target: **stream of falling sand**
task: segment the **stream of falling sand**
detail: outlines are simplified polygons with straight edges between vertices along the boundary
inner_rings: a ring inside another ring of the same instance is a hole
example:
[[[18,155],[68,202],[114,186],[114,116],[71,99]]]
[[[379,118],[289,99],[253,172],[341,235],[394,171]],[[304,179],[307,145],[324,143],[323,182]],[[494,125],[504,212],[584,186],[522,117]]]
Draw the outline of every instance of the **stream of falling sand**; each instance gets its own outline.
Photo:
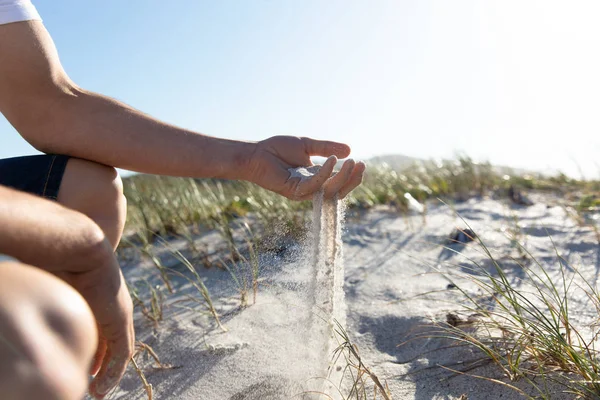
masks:
[[[335,386],[340,382],[341,374],[333,363],[333,353],[338,344],[334,328],[336,320],[343,328],[346,322],[346,312],[344,298],[344,289],[343,244],[341,236],[344,214],[344,204],[336,198],[326,200],[322,190],[313,195],[313,204],[312,225],[310,241],[310,249],[312,256],[310,272],[312,276],[309,292],[313,301],[313,307],[312,336],[321,339],[322,350],[322,358],[321,371]],[[291,169],[291,177],[299,177],[303,180],[308,179],[318,171],[319,165],[308,168]],[[335,395],[336,390],[327,380],[321,390],[331,396]]]
[[[320,313],[330,324],[336,319],[344,327],[346,314],[343,289],[344,277],[343,258],[341,234],[343,219],[343,203],[335,199],[325,200],[322,191],[314,195],[313,204],[312,253],[313,251],[312,270],[314,278],[314,296],[315,306]]]
[[[322,368],[329,380],[324,382],[322,391],[331,396],[337,395],[337,391],[334,386],[340,384],[341,370],[334,362],[333,353],[338,344],[335,329],[335,320],[345,329],[346,319],[346,312],[344,298],[344,275],[341,233],[344,213],[343,204],[336,198],[325,201],[322,190],[313,197],[313,226],[312,237],[313,255],[312,270],[314,282],[314,297],[315,315],[321,315],[322,320],[315,320],[315,327],[321,327],[324,343]]]
[[[341,235],[344,212],[343,202],[333,199],[325,199],[321,190],[313,196],[313,209],[311,234],[303,253],[308,275],[308,282],[306,294],[306,304],[310,310],[309,320],[294,326],[294,335],[302,341],[287,357],[297,366],[306,364],[298,376],[278,376],[268,377],[233,396],[228,400],[287,400],[291,398],[301,400],[343,399],[338,388],[344,371],[343,357],[335,364],[332,354],[339,344],[334,329],[336,321],[344,328],[346,320],[346,313],[343,288],[344,276]],[[320,166],[290,169],[290,178],[310,179],[318,170]]]

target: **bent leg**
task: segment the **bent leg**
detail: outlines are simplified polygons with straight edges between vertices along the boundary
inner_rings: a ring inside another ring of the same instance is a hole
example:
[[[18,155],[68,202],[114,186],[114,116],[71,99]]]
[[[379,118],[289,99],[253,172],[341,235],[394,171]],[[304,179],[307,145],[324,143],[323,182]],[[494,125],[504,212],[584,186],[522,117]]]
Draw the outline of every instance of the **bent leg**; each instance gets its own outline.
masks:
[[[0,262],[0,391],[3,399],[11,400],[30,399],[81,399],[86,391],[88,383],[87,376],[98,341],[97,332],[94,318],[85,300],[69,285],[52,275],[40,269],[15,262]]]
[[[58,202],[67,207],[85,214],[95,221],[104,232],[115,250],[119,242],[124,228],[126,214],[126,201],[123,193],[122,182],[116,170],[110,167],[86,160],[71,158],[67,163],[58,194],[57,198]]]
[[[56,200],[64,206],[87,215],[101,228],[115,250],[121,238],[126,218],[126,201],[123,193],[121,180],[114,168],[89,161],[63,156],[43,155],[0,160],[0,183],[21,190]],[[106,340],[100,337],[100,343],[97,347],[91,374],[97,374],[107,350]]]
[[[120,177],[114,168],[82,159],[70,158],[66,166],[58,192],[57,201],[67,207],[80,212],[91,218],[101,228],[115,250],[117,247],[122,235],[126,217],[126,202]],[[105,356],[107,349],[106,340],[100,336],[100,343],[95,354],[91,373],[95,375],[98,371]]]

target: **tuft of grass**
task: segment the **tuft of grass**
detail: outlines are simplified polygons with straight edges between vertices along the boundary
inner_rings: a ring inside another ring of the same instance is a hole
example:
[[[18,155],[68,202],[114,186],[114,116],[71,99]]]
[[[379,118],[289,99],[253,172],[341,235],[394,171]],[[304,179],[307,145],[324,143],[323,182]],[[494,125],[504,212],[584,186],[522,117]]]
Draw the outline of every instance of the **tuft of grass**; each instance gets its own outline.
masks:
[[[174,288],[173,290],[172,284],[168,276],[168,270],[157,255],[155,255],[151,246],[144,246],[138,248],[142,254],[149,258],[157,269],[159,273],[161,278],[170,294],[174,293]]]
[[[525,249],[526,243],[526,239],[519,222],[518,214],[514,213],[511,216],[512,224],[507,230],[506,232],[511,241],[511,247],[516,249],[520,262],[524,264],[528,263],[530,261],[528,252]]]
[[[359,353],[357,346],[352,343],[347,332],[341,324],[336,320],[334,320],[334,329],[339,346],[333,352],[334,365],[342,356],[346,364],[342,376],[342,382],[347,374],[351,381],[351,387],[345,399],[369,400],[368,399],[376,400],[380,398],[384,400],[392,400],[391,393],[386,383],[382,384],[379,378],[364,363]]]
[[[582,325],[574,318],[571,306],[575,292],[584,293],[592,305],[600,312],[600,294],[596,286],[584,277],[579,270],[567,265],[554,246],[558,267],[556,276],[540,263],[517,241],[522,253],[526,255],[530,265],[524,265],[521,259],[510,259],[524,272],[524,278],[516,281],[508,278],[501,263],[492,253],[479,236],[475,238],[481,250],[491,265],[491,269],[469,258],[472,264],[467,273],[450,273],[444,274],[459,291],[463,300],[460,306],[463,313],[470,314],[470,318],[457,324],[456,318],[436,323],[436,330],[422,334],[428,338],[434,337],[447,339],[479,350],[485,358],[495,364],[511,382],[525,381],[541,399],[550,399],[553,385],[580,398],[600,398],[600,354],[596,349],[598,331]],[[517,391],[527,398],[534,398],[512,384],[498,382]],[[475,292],[459,284],[459,280],[477,288]],[[492,381],[493,379],[477,376]]]
[[[186,275],[170,268],[169,272],[177,275],[188,281],[199,293],[204,301],[204,304],[214,318],[217,325],[222,331],[228,331],[222,324],[218,313],[215,307],[208,289],[205,285],[201,277],[194,266],[179,250],[175,249],[164,239],[160,239],[165,247],[179,262],[186,267],[187,271],[191,273],[192,277]]]
[[[147,395],[147,400],[153,400],[153,389],[152,385],[148,382],[145,375],[143,371],[139,366],[136,359],[140,354],[146,353],[154,360],[155,364],[155,368],[164,369],[169,369],[178,368],[168,364],[162,363],[153,348],[145,343],[138,340],[135,345],[135,351],[130,361],[136,373],[140,379],[145,390]]]
[[[228,214],[224,213],[221,213],[217,216],[213,217],[214,225],[224,240],[227,245],[229,253],[230,253],[229,258],[234,262],[238,261],[241,256],[237,248],[232,229],[231,222],[232,217]]]
[[[128,285],[129,291],[134,305],[140,308],[143,316],[153,324],[155,328],[158,327],[158,323],[163,320],[163,307],[165,298],[160,289],[160,287],[153,287],[147,280],[143,280],[150,294],[150,303],[148,307],[141,298],[139,291],[137,287]]]
[[[244,232],[244,238],[246,246],[243,253],[234,244],[237,257],[234,261],[233,257],[229,260],[230,264],[227,261],[221,260],[222,266],[228,271],[239,290],[241,307],[248,307],[248,298],[250,290],[252,290],[253,298],[253,304],[256,304],[259,283],[260,265],[258,257],[256,239],[249,225],[245,223],[243,224]],[[249,257],[244,256],[244,252]]]
[[[600,198],[597,193],[592,193],[594,194],[589,194],[585,195],[580,199],[578,204],[577,207],[579,210],[586,211],[595,211],[599,206],[600,208]]]
[[[145,257],[149,259],[157,269],[161,278],[170,294],[174,293],[174,288],[173,290],[172,284],[168,276],[168,269],[164,265],[160,259],[154,252],[153,247],[151,243],[147,241],[147,237],[145,233],[138,236],[141,242],[138,246],[134,241],[127,238],[122,238],[121,242],[126,245],[139,251],[143,257]]]
[[[248,306],[248,294],[249,288],[247,275],[241,265],[243,263],[239,262],[231,261],[231,267],[227,261],[221,260],[221,265],[228,271],[237,287],[240,297],[240,306],[244,308]]]

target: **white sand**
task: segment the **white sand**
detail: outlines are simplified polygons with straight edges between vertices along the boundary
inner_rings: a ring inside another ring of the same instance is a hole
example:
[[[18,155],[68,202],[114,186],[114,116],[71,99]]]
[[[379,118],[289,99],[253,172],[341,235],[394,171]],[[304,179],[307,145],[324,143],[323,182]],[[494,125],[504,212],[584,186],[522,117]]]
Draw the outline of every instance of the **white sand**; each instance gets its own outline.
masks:
[[[317,352],[321,358],[320,376],[328,378],[318,390],[334,398],[339,398],[336,386],[331,386],[330,381],[337,382],[341,381],[343,367],[341,359],[336,364],[331,355],[339,345],[339,341],[334,329],[337,322],[344,328],[346,323],[346,314],[344,284],[343,243],[341,237],[344,214],[343,204],[336,199],[324,200],[323,192],[314,195],[313,204],[312,227],[310,245],[313,256],[311,267],[309,296],[313,298],[314,303],[313,310],[313,325],[306,334],[313,335],[318,332],[321,338],[322,346]]]
[[[229,331],[222,334],[200,306],[187,302],[192,311],[172,302],[191,292],[188,286],[178,283],[178,294],[168,296],[165,319],[156,330],[138,315],[136,325],[139,338],[153,347],[163,361],[181,368],[167,370],[153,369],[151,361],[140,359],[148,380],[153,385],[156,399],[209,400],[288,399],[305,390],[320,387],[317,380],[305,383],[306,376],[322,376],[323,355],[320,336],[314,326],[311,309],[314,300],[308,296],[313,271],[302,247],[296,244],[280,254],[262,256],[261,261],[263,281],[256,304],[240,310],[236,291],[227,272],[214,268],[199,268]],[[459,368],[461,363],[478,355],[466,349],[445,349],[448,343],[440,340],[412,341],[400,347],[398,345],[414,336],[432,318],[444,320],[446,313],[457,311],[458,292],[446,289],[448,281],[440,275],[432,274],[430,265],[451,269],[450,264],[466,265],[464,259],[439,247],[455,227],[463,225],[446,205],[428,204],[427,223],[423,227],[421,215],[405,218],[388,209],[382,208],[363,213],[349,213],[344,234],[345,300],[348,332],[357,345],[364,360],[380,378],[388,383],[394,399],[457,399],[465,393],[469,399],[520,399],[512,390],[489,382],[461,376],[448,378],[452,375],[434,366],[442,364]],[[500,258],[516,253],[505,233],[514,215],[518,216],[529,250],[553,275],[558,273],[556,257],[547,233],[551,234],[564,260],[580,267],[583,273],[594,276],[600,267],[598,245],[594,233],[578,226],[565,215],[556,198],[533,196],[536,205],[525,208],[490,199],[474,199],[455,207]],[[135,373],[129,370],[113,399],[145,399],[145,393]],[[156,283],[155,272],[150,263],[134,261],[123,262],[125,274],[133,281],[145,277]],[[571,314],[584,321],[591,320],[595,314],[582,294],[570,304],[578,311]],[[485,262],[476,245],[472,243],[458,249],[468,257]],[[213,251],[218,245],[219,240],[214,231],[200,238]],[[505,272],[517,282],[520,272],[513,264],[504,263]],[[499,372],[493,368],[481,368],[471,373],[501,378]],[[412,297],[430,291],[440,291],[429,296]],[[178,246],[184,247],[184,242],[173,242]],[[553,398],[569,398],[556,394]]]

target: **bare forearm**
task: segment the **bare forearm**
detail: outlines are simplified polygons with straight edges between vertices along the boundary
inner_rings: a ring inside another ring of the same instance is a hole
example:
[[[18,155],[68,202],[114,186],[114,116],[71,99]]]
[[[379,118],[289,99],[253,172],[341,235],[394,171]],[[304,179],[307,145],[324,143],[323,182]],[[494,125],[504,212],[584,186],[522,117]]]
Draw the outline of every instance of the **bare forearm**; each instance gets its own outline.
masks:
[[[215,138],[175,127],[157,120],[113,99],[81,89],[71,81],[61,66],[56,49],[48,33],[40,21],[26,21],[0,26],[0,110],[25,139],[41,151],[66,154],[121,168],[142,172],[166,175],[198,177],[217,177],[235,179],[246,179],[246,161],[255,148],[254,144]]]
[[[13,257],[25,263],[45,269],[52,273],[84,271],[107,258],[112,251],[100,228],[92,221],[82,214],[67,209],[55,203],[0,186],[0,253]]]
[[[306,199],[326,185],[325,192],[327,197],[340,194],[342,198],[361,182],[365,164],[348,160],[336,179],[329,179],[337,158],[349,157],[350,149],[346,144],[289,136],[273,137],[257,143],[233,141],[215,138],[172,126],[157,120],[113,99],[81,89],[68,77],[61,64],[54,43],[40,20],[0,25],[0,110],[25,139],[41,151],[65,154],[135,171],[165,175],[197,177],[213,177],[247,180],[292,199]],[[308,182],[290,178],[289,168],[312,165],[311,156],[330,157],[323,168]]]
[[[157,120],[116,100],[71,86],[67,91],[61,91],[32,101],[36,110],[41,110],[37,118],[24,120],[18,128],[22,135],[43,151],[70,155],[121,168],[147,173],[178,176],[244,179],[244,164],[252,152],[254,144],[211,137],[173,126]]]

